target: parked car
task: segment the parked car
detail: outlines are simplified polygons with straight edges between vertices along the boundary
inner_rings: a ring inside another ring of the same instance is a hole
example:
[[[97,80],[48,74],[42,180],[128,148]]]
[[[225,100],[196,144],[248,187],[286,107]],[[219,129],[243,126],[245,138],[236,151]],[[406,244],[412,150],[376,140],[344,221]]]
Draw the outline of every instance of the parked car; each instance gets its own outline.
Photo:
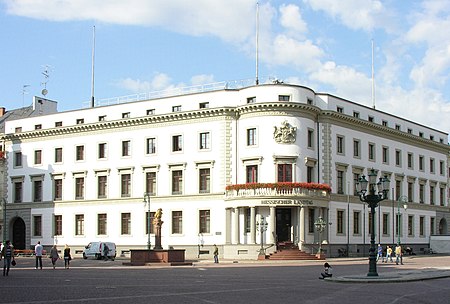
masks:
[[[96,259],[109,259],[114,260],[116,256],[116,244],[112,242],[90,242],[85,248],[83,251],[83,258],[86,259],[89,257],[92,257]]]

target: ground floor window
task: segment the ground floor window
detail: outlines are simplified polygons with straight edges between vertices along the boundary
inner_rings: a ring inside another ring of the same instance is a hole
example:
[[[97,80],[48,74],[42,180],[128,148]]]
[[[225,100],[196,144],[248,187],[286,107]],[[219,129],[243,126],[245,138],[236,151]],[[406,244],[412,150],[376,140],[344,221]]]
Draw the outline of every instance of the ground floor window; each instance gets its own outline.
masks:
[[[210,210],[200,210],[199,213],[199,233],[210,233]]]

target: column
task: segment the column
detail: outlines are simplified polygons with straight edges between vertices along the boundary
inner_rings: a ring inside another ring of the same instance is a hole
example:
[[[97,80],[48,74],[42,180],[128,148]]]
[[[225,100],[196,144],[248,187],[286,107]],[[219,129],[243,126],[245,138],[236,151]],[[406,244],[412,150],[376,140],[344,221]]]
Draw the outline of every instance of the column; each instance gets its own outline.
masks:
[[[305,235],[306,237],[305,230],[305,207],[300,207],[300,214],[299,219],[300,217],[299,230],[299,243],[298,245],[300,250],[302,250],[302,246],[305,241]]]
[[[231,233],[232,229],[231,224],[231,212],[232,212],[231,208],[226,208],[225,211],[226,211],[225,226],[225,243],[227,244],[231,244]]]
[[[256,209],[255,207],[251,207],[250,210],[250,244],[256,244]]]
[[[240,244],[240,242],[239,235],[240,237],[239,228],[239,208],[237,207],[235,208],[234,209],[233,226],[233,237],[234,235],[233,243],[236,244]]]
[[[269,223],[269,226],[267,231],[269,238],[269,244],[275,244],[276,242],[275,238],[276,232],[276,211],[275,207],[270,207],[270,211],[268,223]]]

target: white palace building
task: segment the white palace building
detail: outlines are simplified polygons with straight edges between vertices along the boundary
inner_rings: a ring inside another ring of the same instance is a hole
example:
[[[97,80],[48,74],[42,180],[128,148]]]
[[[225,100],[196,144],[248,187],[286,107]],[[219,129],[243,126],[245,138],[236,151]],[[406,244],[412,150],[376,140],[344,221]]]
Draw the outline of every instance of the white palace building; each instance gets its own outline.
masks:
[[[385,245],[400,242],[418,252],[428,250],[431,235],[449,234],[449,155],[448,134],[388,113],[325,93],[317,93],[308,87],[275,82],[248,86],[227,83],[138,96],[132,101],[119,99],[114,103],[76,110],[7,121],[3,140],[7,170],[5,178],[5,238],[11,239],[17,249],[30,249],[39,241],[45,246],[69,244],[77,253],[90,241],[108,241],[117,243],[119,254],[154,245],[152,218],[157,209],[162,208],[162,248],[186,249],[186,258],[211,257],[213,243],[218,245],[221,257],[233,259],[256,259],[261,248],[268,254],[275,251],[279,243],[290,243],[309,253],[316,253],[320,243],[326,256],[336,256],[344,251],[356,255],[367,253],[370,242],[370,217],[368,205],[360,201],[356,191],[356,181],[373,168],[379,177],[388,177],[390,181],[389,199],[382,201],[375,214],[376,242]],[[320,216],[326,223],[324,231],[319,233],[315,224]]]

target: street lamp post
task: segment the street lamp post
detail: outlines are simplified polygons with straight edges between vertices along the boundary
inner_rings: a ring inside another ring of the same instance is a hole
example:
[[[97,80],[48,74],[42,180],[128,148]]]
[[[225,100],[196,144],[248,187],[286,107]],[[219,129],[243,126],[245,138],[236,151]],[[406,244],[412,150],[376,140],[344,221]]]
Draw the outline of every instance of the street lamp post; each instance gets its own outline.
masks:
[[[398,237],[397,242],[400,246],[401,242],[401,226],[400,219],[401,215],[400,210],[400,206],[401,204],[406,212],[408,206],[407,202],[408,200],[406,196],[401,196],[397,201],[397,235]]]
[[[319,216],[317,220],[314,223],[315,227],[319,234],[319,245],[318,254],[321,255],[322,253],[322,232],[324,231],[327,224],[325,220],[321,217],[323,216]]]
[[[151,225],[150,206],[150,194],[149,192],[145,192],[144,195],[144,199],[143,201],[145,206],[146,204],[148,208],[147,215],[147,235],[148,233],[147,249],[150,250],[151,248],[151,237],[150,233],[151,229]]]
[[[259,230],[260,234],[260,241],[261,245],[259,253],[259,256],[264,256],[265,258],[264,240],[264,232],[267,230],[268,224],[263,216],[261,215],[259,224],[258,222],[257,225],[257,229]]]
[[[388,198],[388,194],[390,182],[386,176],[382,178],[381,177],[377,183],[377,173],[373,168],[368,175],[369,180],[367,181],[364,175],[360,177],[357,184],[357,188],[359,196],[361,201],[367,203],[371,210],[371,215],[372,219],[371,224],[371,242],[369,253],[369,271],[367,276],[378,276],[376,265],[375,234],[375,212],[377,206],[379,202]]]

